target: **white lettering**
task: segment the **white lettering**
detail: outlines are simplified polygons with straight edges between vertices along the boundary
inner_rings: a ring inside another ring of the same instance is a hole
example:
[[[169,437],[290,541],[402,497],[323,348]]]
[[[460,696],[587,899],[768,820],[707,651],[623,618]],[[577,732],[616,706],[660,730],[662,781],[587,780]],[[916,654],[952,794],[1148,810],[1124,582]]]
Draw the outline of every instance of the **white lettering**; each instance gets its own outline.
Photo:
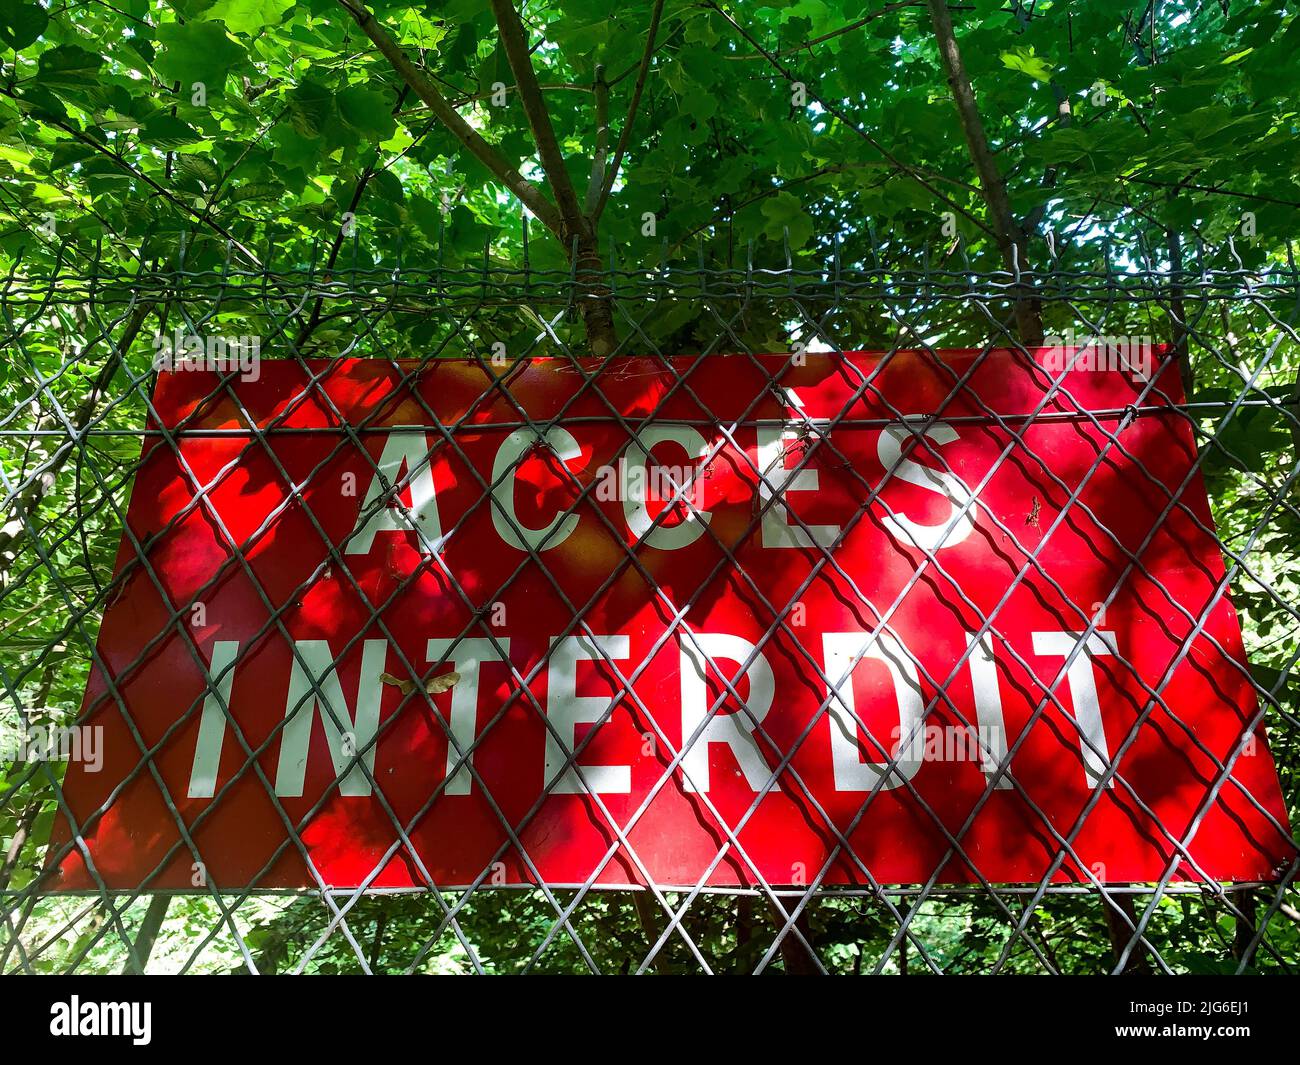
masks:
[[[962,481],[951,473],[930,468],[902,455],[902,445],[917,434],[906,426],[894,425],[884,429],[878,438],[877,451],[879,459],[886,472],[886,480],[891,476],[940,495],[950,504],[950,515],[946,520],[933,525],[917,522],[900,513],[888,514],[882,517],[882,524],[900,541],[932,552],[944,547],[952,547],[966,539],[974,528],[974,518],[977,508],[972,496]],[[923,435],[937,444],[948,444],[958,439],[958,434],[945,422],[934,422]]]
[[[818,472],[809,466],[795,472],[788,470],[787,461],[793,457],[798,461],[802,448],[787,448],[787,443],[798,440],[798,436],[787,423],[760,422],[757,427],[760,502],[764,505],[775,495],[781,500],[785,500],[790,492],[819,490]],[[804,548],[831,545],[841,531],[838,525],[803,526],[790,524],[788,511],[783,502],[775,502],[763,512],[761,542],[765,548]]]
[[[294,641],[299,653],[293,660],[286,706],[287,723],[282,732],[275,790],[280,797],[300,797],[303,793],[310,739],[318,702],[308,671],[327,702],[320,716],[337,776],[347,772],[338,789],[343,796],[370,796],[372,787],[359,763],[347,771],[358,751],[365,751],[361,760],[373,775],[375,747],[371,742],[377,731],[387,644],[385,639],[364,640],[355,716],[349,713],[328,642],[321,640]],[[351,736],[345,736],[338,723],[352,721]]]
[[[449,778],[444,792],[449,795],[470,795],[472,779],[468,766],[473,760],[473,752],[469,750],[476,738],[480,667],[483,661],[503,661],[501,652],[509,654],[509,637],[499,637],[496,642],[502,648],[500,653],[489,638],[463,638],[459,640],[431,639],[427,645],[427,659],[431,662],[441,661],[451,655],[453,670],[461,676],[452,690],[449,730],[450,736],[446,758],[446,772]]]
[[[582,779],[572,767],[564,768],[576,745],[576,725],[597,723],[609,710],[611,702],[609,697],[588,697],[576,695],[577,665],[579,661],[621,660],[630,657],[630,638],[626,635],[605,636],[571,636],[554,642],[548,671],[547,716],[557,736],[547,729],[544,778],[553,794],[581,794],[587,792],[626,794],[631,791],[630,766],[581,765]]]
[[[1105,772],[1110,760],[1101,714],[1093,662],[1093,656],[1109,656],[1116,653],[1114,632],[1096,631],[1089,636],[1083,651],[1068,667],[1066,677],[1073,705],[1074,716],[1083,741],[1081,745],[1087,787],[1094,788]],[[1039,655],[1068,657],[1082,639],[1082,634],[1070,632],[1034,632],[1033,637],[1034,652]],[[1113,775],[1105,786],[1114,787]]]
[[[538,435],[530,429],[520,429],[510,434],[498,450],[492,472],[491,483],[497,486],[493,490],[492,520],[499,535],[508,545],[524,550],[540,548],[544,550],[556,547],[571,535],[578,523],[578,515],[557,516],[541,529],[528,529],[522,525],[515,508],[515,491],[518,461],[538,444]],[[551,448],[560,461],[567,462],[581,457],[581,449],[574,437],[565,429],[553,426],[545,433],[545,445]]]
[[[427,437],[422,433],[394,432],[387,436],[377,467],[359,511],[364,515],[386,494],[385,480],[389,486],[399,486],[403,470],[410,482],[411,508],[409,513],[396,495],[371,513],[366,523],[348,542],[345,553],[351,555],[364,555],[370,552],[376,534],[383,532],[406,532],[413,529],[417,532],[422,553],[431,554],[439,549],[442,534],[436,499]]]
[[[824,665],[827,679],[833,687],[828,691],[833,775],[837,791],[871,791],[884,776],[883,790],[893,789],[911,779],[920,767],[925,755],[924,708],[916,664],[898,639],[880,629],[876,633],[832,632],[823,634]],[[901,746],[887,760],[863,762],[858,743],[858,726],[867,732],[874,750],[885,752],[887,747],[865,728],[857,714],[852,682],[853,673],[859,663],[869,659],[884,663],[892,680],[898,712],[899,728],[896,734]]]
[[[752,734],[771,708],[774,692],[774,678],[771,666],[764,654],[757,654],[744,673],[731,684],[738,692],[742,677],[748,676],[749,692],[742,709],[729,713],[717,712],[710,718],[706,661],[721,659],[743,664],[754,652],[755,645],[738,636],[725,633],[702,633],[680,641],[680,669],[682,741],[688,745],[681,762],[685,776],[684,787],[687,792],[708,791],[710,782],[709,749],[711,744],[720,743],[729,747],[751,788],[757,791],[768,781],[771,771]]]

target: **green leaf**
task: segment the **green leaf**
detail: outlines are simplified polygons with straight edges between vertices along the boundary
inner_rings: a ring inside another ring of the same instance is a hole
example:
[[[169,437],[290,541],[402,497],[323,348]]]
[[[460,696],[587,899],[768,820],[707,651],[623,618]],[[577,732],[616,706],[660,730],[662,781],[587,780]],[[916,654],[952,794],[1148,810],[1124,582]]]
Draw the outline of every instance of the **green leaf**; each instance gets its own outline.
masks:
[[[145,64],[152,65],[157,55],[157,50],[152,42],[146,39],[138,37],[131,37],[126,43],[131,50],[136,53]],[[123,58],[123,62],[140,69],[142,73],[146,72],[128,56]]]
[[[50,167],[51,171],[64,169],[75,164],[95,157],[97,153],[94,148],[78,140],[67,139],[57,142],[50,156]]]
[[[290,125],[281,125],[272,132],[272,139],[276,145],[273,154],[275,162],[280,166],[296,169],[308,166],[313,160],[318,158],[318,150],[317,143],[313,138],[301,136]]]
[[[214,187],[220,179],[220,171],[211,161],[197,154],[181,154],[175,157],[175,167],[178,174],[208,188]]]
[[[202,135],[190,125],[179,118],[166,114],[161,114],[149,119],[140,129],[141,138],[153,147],[167,149],[204,139]]]
[[[184,20],[191,21],[201,17],[202,13],[213,5],[214,0],[168,0],[169,6]]]
[[[193,22],[183,25],[169,22],[158,27],[158,39],[163,49],[155,63],[156,72],[168,82],[179,82],[186,89],[199,82],[212,94],[219,94],[231,69],[247,57],[243,47],[229,37],[221,24]]]
[[[33,84],[24,88],[17,102],[20,109],[41,119],[52,118],[60,121],[68,115],[61,101],[51,92],[39,85]]]
[[[53,88],[78,88],[93,86],[98,82],[97,73],[103,62],[102,57],[75,45],[61,45],[44,52],[40,55],[36,80],[39,84]]]
[[[203,18],[209,20],[221,20],[233,32],[254,36],[281,22],[288,11],[294,6],[295,0],[217,0],[214,4],[204,12]]]
[[[405,194],[400,179],[389,170],[380,170],[373,175],[372,183],[376,193],[383,198],[394,203],[402,203]]]
[[[387,94],[360,85],[347,87],[337,97],[338,110],[344,122],[358,132],[364,140],[370,143],[380,143],[391,137],[396,127],[392,112],[392,98]]]
[[[335,114],[334,95],[329,88],[320,83],[307,78],[288,94],[287,100],[289,109],[288,113],[294,129],[304,137],[320,137]]]
[[[1007,68],[1021,72],[1037,81],[1046,83],[1051,81],[1053,72],[1050,64],[1044,59],[1035,55],[1034,48],[1030,48],[1000,53],[1001,61]]]
[[[19,3],[0,10],[0,42],[16,51],[22,49],[35,42],[48,26],[48,15],[40,5],[33,3]]]
[[[797,197],[788,192],[781,192],[765,201],[762,207],[762,213],[767,222],[765,229],[766,235],[774,240],[781,240],[788,229],[791,250],[795,250],[804,246],[811,237],[814,224]]]

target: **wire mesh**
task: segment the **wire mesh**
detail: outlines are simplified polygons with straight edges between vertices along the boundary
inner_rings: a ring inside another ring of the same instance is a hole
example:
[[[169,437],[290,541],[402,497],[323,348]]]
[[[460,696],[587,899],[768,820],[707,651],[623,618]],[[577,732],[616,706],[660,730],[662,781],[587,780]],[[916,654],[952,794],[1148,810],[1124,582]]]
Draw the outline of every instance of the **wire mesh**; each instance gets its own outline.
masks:
[[[1031,284],[1050,330],[1063,335],[1156,337],[1187,391],[1177,403],[1152,384],[1123,408],[1074,411],[1141,472],[1121,434],[1136,419],[1174,414],[1195,435],[1195,468],[1207,484],[1226,572],[1213,600],[1231,592],[1241,609],[1260,721],[1267,727],[1288,810],[1295,806],[1300,734],[1291,687],[1300,635],[1290,544],[1299,528],[1296,319],[1300,290],[1293,262],[1246,269],[1231,247],[1200,251],[1184,269],[1107,249],[1095,266],[1012,277],[951,262],[844,264],[681,268],[607,274],[620,348],[603,361],[587,359],[577,306],[592,295],[570,275],[484,263],[423,269],[355,263],[347,269],[175,268],[123,276],[58,262],[47,272],[15,263],[0,295],[9,356],[0,381],[0,476],[6,525],[0,531],[0,677],[9,725],[74,728],[106,703],[120,709],[140,754],[130,777],[152,777],[195,867],[205,865],[198,819],[186,821],[155,762],[166,741],[145,741],[121,692],[132,668],[111,674],[95,651],[102,614],[137,572],[168,598],[151,560],[169,528],[138,538],[126,522],[127,499],[151,447],[171,451],[194,491],[176,522],[194,512],[216,526],[227,559],[188,601],[168,601],[169,619],[145,646],[179,637],[205,678],[209,668],[186,623],[193,603],[229,569],[256,586],[268,618],[261,632],[283,639],[310,682],[304,696],[347,730],[248,560],[277,513],[246,537],[233,535],[210,496],[242,459],[208,479],[192,471],[179,446],[186,434],[247,438],[240,455],[266,455],[293,485],[270,442],[279,434],[309,431],[366,455],[384,491],[370,509],[380,511],[420,470],[389,477],[362,443],[375,421],[339,416],[337,428],[302,430],[248,416],[240,428],[166,424],[153,402],[159,336],[253,335],[264,366],[282,360],[301,369],[287,404],[329,403],[323,384],[344,357],[382,360],[406,384],[437,359],[472,359],[483,368],[483,395],[515,412],[506,426],[544,437],[567,413],[539,421],[511,395],[511,382],[537,358],[563,359],[630,441],[659,408],[634,418],[600,393],[628,356],[655,359],[688,394],[679,356],[739,358],[766,375],[771,396],[783,387],[764,357],[777,352],[974,348],[977,359],[1018,345],[1008,298]],[[832,696],[775,765],[742,818],[727,818],[700,792],[721,834],[715,860],[695,884],[659,884],[629,839],[642,810],[620,819],[587,789],[612,841],[601,867],[626,852],[646,890],[608,890],[594,874],[580,885],[548,885],[521,836],[546,795],[521,817],[507,816],[452,733],[458,764],[486,794],[506,840],[469,884],[442,884],[423,867],[409,833],[455,774],[434,785],[415,818],[398,815],[365,757],[380,735],[353,754],[306,818],[287,814],[259,760],[291,718],[254,749],[231,717],[214,659],[208,690],[241,745],[244,768],[265,790],[314,886],[298,892],[201,884],[186,892],[159,889],[152,874],[130,891],[96,882],[81,895],[51,893],[50,867],[80,847],[121,791],[79,824],[63,793],[64,763],[48,756],[7,761],[0,776],[0,826],[5,840],[0,971],[431,971],[972,972],[1293,971],[1300,954],[1293,862],[1275,870],[1276,883],[1234,884],[1175,876],[1205,808],[1184,834],[1164,832],[1174,857],[1158,881],[1118,885],[1093,872],[1067,884],[1052,875],[1071,860],[1079,823],[1061,828],[1037,810],[1057,852],[1049,872],[1033,884],[942,882],[941,866],[963,852],[965,826],[944,829],[950,852],[917,883],[882,883],[825,812],[792,761]],[[416,889],[400,893],[376,884],[382,860],[357,888],[334,889],[316,869],[303,837],[317,808],[353,773],[363,774],[392,826],[394,846],[420,866]],[[797,886],[767,880],[741,842],[744,825],[774,786],[793,794],[836,837],[832,859]],[[717,567],[755,596],[767,634],[739,670],[719,669],[683,620],[685,608],[606,521],[622,572],[636,572],[675,622],[662,635],[690,645],[722,678],[710,718],[730,699],[748,712],[737,685],[767,641],[788,633],[798,597],[773,603],[721,541]],[[850,465],[828,430],[809,424],[789,465],[747,470],[756,490],[749,535],[815,457]],[[465,517],[428,550],[422,566],[442,577],[473,617],[465,631],[510,659],[442,553]],[[572,615],[566,631],[599,648],[599,636],[547,567],[542,544],[528,545],[516,571],[539,572]],[[521,703],[566,748],[564,770],[580,777],[589,734],[569,750],[529,686],[546,659],[512,675]],[[375,603],[369,617],[411,680],[402,705],[425,699],[425,682],[452,654],[428,668],[408,660]],[[1112,753],[1092,748],[1101,768],[1088,809],[1112,786],[1128,790],[1120,764],[1143,719]],[[1290,831],[1234,777],[1234,759],[1220,760],[1206,806],[1224,789],[1240,791],[1290,843]],[[853,587],[836,551],[791,509],[817,556],[804,588],[825,568]],[[459,453],[466,425],[445,422],[408,386],[440,449]],[[1082,635],[1060,665],[1059,683],[1098,627],[1093,602],[1062,621]],[[1082,483],[1065,484],[1040,462],[1037,473],[1067,500],[1055,521],[1087,510]],[[596,656],[631,703],[645,662],[623,665],[599,649]],[[307,506],[304,513],[329,549],[325,565],[361,591],[343,553]],[[970,420],[1019,435],[1050,412],[1039,409],[1013,423],[986,405]],[[753,413],[701,422],[723,446],[756,420]],[[529,888],[494,885],[493,867],[504,854],[521,863]],[[913,579],[942,578],[973,608],[934,550],[926,551]],[[708,876],[725,859],[745,867],[750,884],[718,889]],[[231,365],[209,399],[246,414]],[[656,740],[672,753],[655,790],[682,777],[684,756],[660,730]],[[945,693],[965,659],[947,676],[925,676],[938,705],[962,716]],[[849,888],[824,882],[835,857],[852,864],[859,881]],[[505,471],[491,481],[475,473],[480,506],[492,511]],[[837,680],[808,655],[799,668],[830,692]],[[82,694],[93,671],[109,677],[99,700],[83,707]],[[862,508],[885,507],[880,488],[862,477]],[[1153,477],[1164,515],[1186,507]],[[594,486],[571,475],[574,513]],[[1168,672],[1146,694],[1179,723],[1162,696]],[[177,727],[202,713],[203,698],[178,710]],[[1001,534],[1020,550],[1023,532],[993,518]],[[868,603],[883,628],[897,604]],[[1166,596],[1199,635],[1205,621]],[[68,840],[50,836],[58,818],[76,824]],[[1052,685],[1036,710],[1063,709]],[[676,484],[672,503],[691,507],[687,485]],[[989,785],[1024,790],[1009,771]],[[951,474],[941,449],[926,457]],[[996,607],[979,634],[997,632]],[[217,809],[233,780],[211,796]],[[906,417],[892,407],[881,425]]]

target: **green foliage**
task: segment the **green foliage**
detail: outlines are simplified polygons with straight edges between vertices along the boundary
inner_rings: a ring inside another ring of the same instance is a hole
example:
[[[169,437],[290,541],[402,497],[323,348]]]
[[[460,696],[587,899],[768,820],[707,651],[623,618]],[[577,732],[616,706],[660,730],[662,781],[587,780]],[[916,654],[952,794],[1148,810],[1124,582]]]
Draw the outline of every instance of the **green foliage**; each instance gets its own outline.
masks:
[[[33,2],[10,4],[0,39],[9,49],[0,101],[0,143],[30,155],[31,164],[5,157],[4,249],[39,256],[53,250],[34,230],[33,213],[53,205],[59,232],[84,250],[105,239],[166,259],[176,254],[176,234],[189,231],[191,255],[214,255],[228,237],[303,258],[336,235],[338,218],[320,210],[319,189],[347,199],[371,162],[424,202],[460,201],[494,230],[493,254],[517,260],[522,240],[505,192],[412,95],[397,109],[400,81],[339,4],[186,0],[161,9],[143,4],[48,10]],[[708,258],[730,261],[753,240],[758,263],[781,261],[787,229],[794,253],[820,257],[837,233],[846,263],[870,259],[865,219],[880,221],[882,238],[900,250],[938,241],[942,211],[961,218],[965,254],[997,263],[966,151],[923,7],[895,7],[864,19],[856,5],[831,0],[731,12],[777,60],[774,66],[710,6],[668,2],[615,194],[601,222],[601,243],[629,267],[651,264],[704,246]],[[1297,84],[1288,72],[1300,25],[1286,3],[1256,3],[1228,17],[1212,3],[1138,27],[1125,4],[1098,3],[960,11],[957,28],[990,140],[1000,157],[1012,200],[1025,215],[1042,204],[1046,226],[1088,235],[1056,246],[1083,262],[1101,231],[1120,243],[1172,228],[1218,241],[1253,211],[1260,238],[1241,253],[1257,263],[1294,231],[1300,184],[1295,180]],[[617,7],[567,2],[530,6],[529,22],[553,44],[532,55],[554,126],[579,184],[585,182],[596,134],[591,87],[599,64],[610,82],[612,133],[620,135],[650,23],[651,0]],[[403,47],[419,49],[447,98],[509,159],[536,166],[531,135],[486,5],[463,3],[423,12],[392,3],[376,12]],[[359,205],[357,237],[374,261],[432,251],[437,238],[415,219],[372,220],[373,176]],[[178,181],[178,157],[193,153],[216,169],[196,200]],[[655,236],[642,234],[646,211],[656,214]],[[806,89],[805,105],[792,103],[794,79]],[[491,100],[497,82],[507,86],[505,107]],[[467,242],[452,251],[476,257],[482,248]],[[1062,98],[1072,105],[1068,123],[1056,115]]]

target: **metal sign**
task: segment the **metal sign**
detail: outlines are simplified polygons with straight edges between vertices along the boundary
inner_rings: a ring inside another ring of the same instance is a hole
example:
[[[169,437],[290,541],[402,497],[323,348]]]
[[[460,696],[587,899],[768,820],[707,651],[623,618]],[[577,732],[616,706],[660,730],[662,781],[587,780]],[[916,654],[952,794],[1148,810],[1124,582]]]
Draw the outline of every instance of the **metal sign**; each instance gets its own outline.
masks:
[[[1001,881],[1265,880],[1294,853],[1186,416],[1176,370],[1158,349],[1141,361],[1105,346],[1016,351],[550,360],[497,368],[489,360],[263,362],[256,376],[181,369],[162,374],[85,703],[85,725],[102,729],[102,766],[71,763],[63,785],[68,807],[53,836],[54,887],[396,887],[492,883],[712,885]]]

